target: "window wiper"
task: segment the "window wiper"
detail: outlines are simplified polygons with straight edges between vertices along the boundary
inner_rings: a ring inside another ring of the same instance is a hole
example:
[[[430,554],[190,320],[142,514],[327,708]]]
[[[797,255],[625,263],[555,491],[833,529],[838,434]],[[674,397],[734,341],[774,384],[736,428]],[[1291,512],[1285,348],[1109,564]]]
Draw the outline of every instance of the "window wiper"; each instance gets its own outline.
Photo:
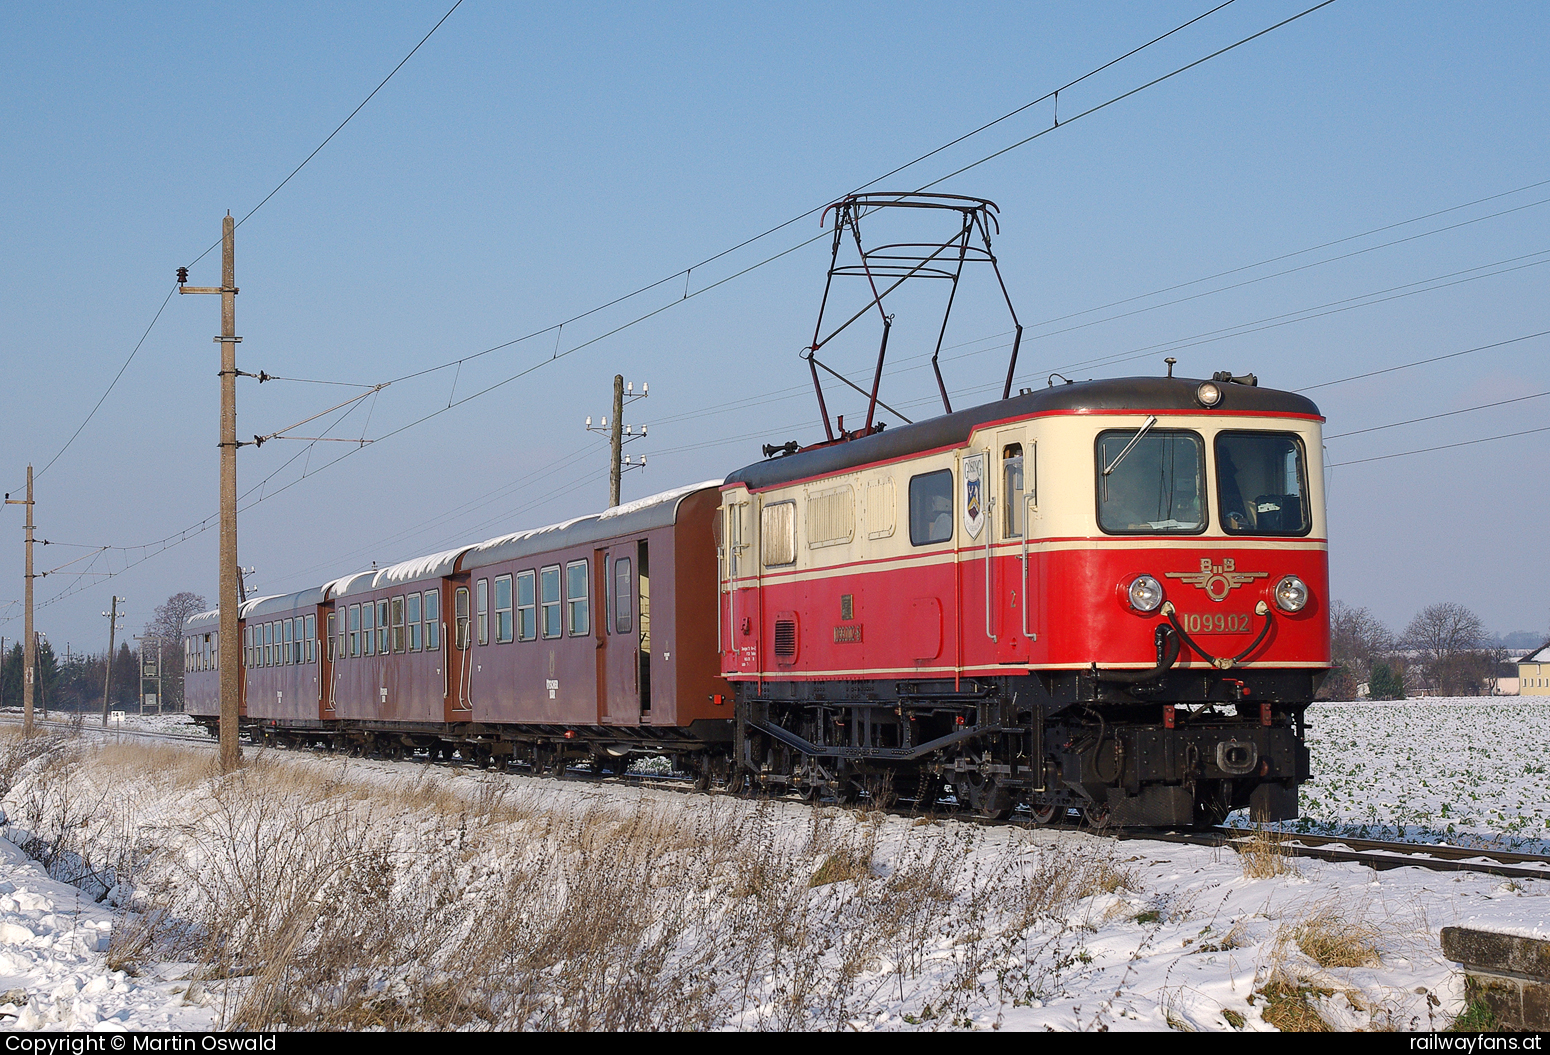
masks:
[[[1147,432],[1158,420],[1155,415],[1149,415],[1137,433],[1108,466],[1103,469],[1102,476],[1109,476],[1114,470],[1127,456]]]

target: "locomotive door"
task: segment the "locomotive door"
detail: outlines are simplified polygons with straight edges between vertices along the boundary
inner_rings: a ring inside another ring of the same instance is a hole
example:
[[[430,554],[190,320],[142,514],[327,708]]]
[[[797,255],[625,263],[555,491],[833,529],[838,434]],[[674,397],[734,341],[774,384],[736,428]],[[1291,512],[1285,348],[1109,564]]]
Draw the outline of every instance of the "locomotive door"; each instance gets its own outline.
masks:
[[[594,593],[598,614],[595,631],[597,655],[596,676],[599,722],[612,725],[635,725],[649,715],[649,672],[645,677],[646,689],[643,693],[639,643],[646,627],[645,591],[649,573],[646,563],[647,542],[641,540],[617,544],[594,552]]]
[[[727,634],[724,639],[724,649],[728,654],[722,669],[735,674],[757,673],[760,669],[760,638],[761,632],[758,552],[753,543],[755,536],[755,506],[752,500],[726,505],[723,512],[726,517],[725,544],[729,585]]]
[[[998,430],[994,449],[997,501],[992,529],[995,536],[992,603],[997,638],[995,645],[997,663],[1023,663],[1031,659],[1031,641],[1037,639],[1034,617],[1038,584],[1026,546],[1036,482],[1034,448],[1022,428]]]

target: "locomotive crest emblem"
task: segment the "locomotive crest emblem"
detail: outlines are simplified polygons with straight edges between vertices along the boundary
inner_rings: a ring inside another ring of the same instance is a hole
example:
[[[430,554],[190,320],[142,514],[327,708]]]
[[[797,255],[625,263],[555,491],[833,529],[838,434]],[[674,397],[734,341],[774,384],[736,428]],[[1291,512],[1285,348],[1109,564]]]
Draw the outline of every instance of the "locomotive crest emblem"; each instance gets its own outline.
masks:
[[[1200,572],[1189,573],[1179,572],[1167,572],[1166,577],[1175,578],[1204,590],[1211,600],[1219,602],[1225,599],[1232,589],[1251,582],[1256,579],[1268,577],[1269,572],[1237,572],[1234,558],[1225,558],[1220,565],[1213,564],[1209,558],[1200,558]]]
[[[963,526],[971,538],[977,538],[985,525],[985,493],[984,482],[986,455],[981,453],[965,457],[962,462],[963,488],[964,501]]]

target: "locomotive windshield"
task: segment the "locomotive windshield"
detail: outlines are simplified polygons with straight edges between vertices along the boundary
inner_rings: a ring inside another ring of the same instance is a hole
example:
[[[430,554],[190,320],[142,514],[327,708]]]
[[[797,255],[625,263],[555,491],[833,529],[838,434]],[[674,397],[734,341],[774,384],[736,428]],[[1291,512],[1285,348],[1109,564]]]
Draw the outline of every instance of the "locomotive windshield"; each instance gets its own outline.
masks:
[[[1127,430],[1111,430],[1100,433],[1097,443],[1098,522],[1101,529],[1110,534],[1194,534],[1205,530],[1205,472],[1204,445],[1198,433],[1144,428]]]
[[[1305,464],[1301,442],[1294,434],[1257,432],[1222,432],[1215,439],[1220,515],[1224,531],[1230,534],[1295,536],[1307,534],[1311,526],[1307,495]]]

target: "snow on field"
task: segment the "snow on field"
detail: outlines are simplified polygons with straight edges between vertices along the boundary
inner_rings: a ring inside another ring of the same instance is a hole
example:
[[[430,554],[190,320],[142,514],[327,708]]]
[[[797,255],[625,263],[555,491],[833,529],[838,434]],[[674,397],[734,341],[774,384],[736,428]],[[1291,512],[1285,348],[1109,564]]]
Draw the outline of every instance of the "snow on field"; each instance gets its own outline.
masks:
[[[1308,733],[1314,779],[1302,788],[1300,820],[1290,830],[1371,838],[1468,845],[1546,854],[1550,847],[1550,702],[1511,697],[1472,697],[1380,702],[1314,704],[1308,711]]]
[[[66,885],[0,842],[0,1029],[201,1029],[229,1023],[388,1027],[700,1028],[1258,1030],[1293,1024],[1309,1009],[1334,1028],[1442,1029],[1462,1008],[1462,978],[1440,953],[1439,929],[1455,923],[1550,935],[1550,882],[1345,865],[1068,832],[999,827],[435,767],[248,750],[254,764],[238,778],[213,777],[207,747],[131,744],[128,733],[93,733],[22,770],[4,801],[13,842],[70,828],[85,854],[62,855],[56,872],[87,859],[114,884]],[[1318,779],[1305,793],[1307,825],[1323,830],[1513,840],[1544,825],[1544,709],[1511,700],[1315,706],[1309,724]],[[235,889],[262,889],[271,912],[237,912],[232,896],[202,901],[199,892]],[[179,925],[153,934],[117,903],[158,908]],[[223,960],[198,942],[223,927],[246,949]],[[241,871],[260,848],[275,867],[262,874]]]

